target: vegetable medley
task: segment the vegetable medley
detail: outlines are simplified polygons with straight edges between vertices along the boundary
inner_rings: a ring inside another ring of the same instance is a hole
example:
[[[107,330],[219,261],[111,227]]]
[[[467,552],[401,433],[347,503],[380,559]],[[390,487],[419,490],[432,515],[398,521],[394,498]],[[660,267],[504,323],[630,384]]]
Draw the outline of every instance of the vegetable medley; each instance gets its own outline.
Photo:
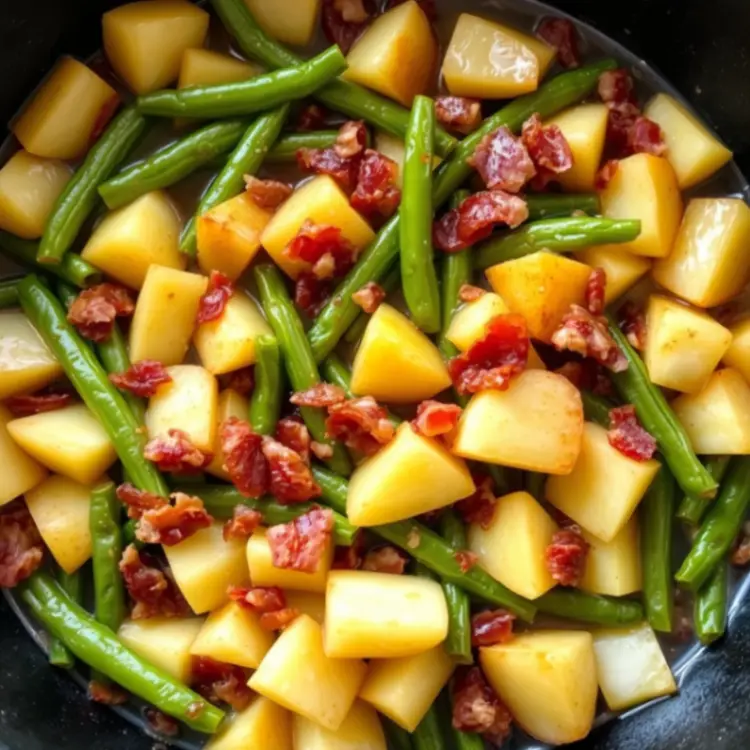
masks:
[[[575,25],[563,18],[542,18],[533,35],[467,12],[460,15],[439,59],[434,2],[350,0],[211,0],[216,17],[186,0],[146,0],[117,7],[103,17],[105,64],[62,59],[10,126],[20,146],[0,170],[0,250],[30,271],[0,284],[0,586],[12,588],[48,635],[51,664],[90,671],[90,698],[112,704],[141,698],[152,730],[167,738],[186,726],[210,735],[210,750],[379,750],[476,749],[502,745],[514,726],[544,743],[567,744],[588,735],[600,695],[614,712],[675,692],[676,684],[657,636],[685,629],[685,590],[693,593],[695,633],[706,644],[724,634],[730,564],[750,560],[750,541],[738,542],[750,496],[750,323],[739,300],[750,273],[750,210],[740,198],[682,196],[730,162],[731,154],[682,103],[661,92],[642,105],[631,74],[612,60],[582,60]],[[310,44],[320,18],[331,47],[307,61],[286,48]],[[206,49],[209,22],[226,26],[238,54]],[[140,139],[155,127],[172,129],[169,143],[149,152]],[[185,200],[186,177],[211,175],[198,200]],[[674,573],[672,544],[685,535],[690,549]]]

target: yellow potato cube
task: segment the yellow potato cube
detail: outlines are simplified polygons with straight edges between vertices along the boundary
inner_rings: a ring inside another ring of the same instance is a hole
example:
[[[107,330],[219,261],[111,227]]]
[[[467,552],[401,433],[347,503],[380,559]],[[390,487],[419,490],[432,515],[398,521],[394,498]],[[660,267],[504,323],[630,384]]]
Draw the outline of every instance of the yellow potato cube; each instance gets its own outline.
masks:
[[[597,695],[594,652],[591,633],[579,631],[538,631],[517,636],[510,642],[480,649],[480,663],[490,684],[510,710],[517,724],[535,739],[555,745],[570,743],[585,737],[591,729],[595,711]]]
[[[146,359],[160,361],[164,366],[179,365],[184,359],[192,337],[201,296],[205,293],[208,280],[204,276],[154,264],[148,268],[137,302],[130,330],[129,352],[133,363]]]
[[[416,433],[406,422],[397,431],[395,438],[375,455],[358,466],[350,478],[347,500],[347,515],[356,526],[369,526],[401,520],[449,505],[474,493],[475,486],[466,464],[448,452],[441,442]]]
[[[732,335],[732,341],[722,360],[724,364],[735,369],[741,373],[746,381],[750,382],[750,317],[732,325],[729,329]]]
[[[47,475],[46,470],[23,451],[13,439],[7,429],[7,425],[13,418],[10,412],[0,404],[0,465],[4,467],[0,475],[0,506],[4,505],[38,485]]]
[[[442,74],[448,89],[452,95],[492,99],[506,99],[534,91],[555,57],[555,50],[544,42],[511,28],[463,12],[459,17],[443,61]]]
[[[470,525],[468,531],[468,544],[471,551],[478,555],[480,564],[491,576],[516,593],[528,599],[537,598],[555,586],[555,581],[548,570],[545,561],[545,552],[558,526],[534,498],[526,492],[516,492],[499,499],[492,520],[487,529],[476,523]]]
[[[644,115],[660,126],[667,149],[666,156],[672,165],[678,180],[679,187],[684,190],[704,180],[732,159],[732,152],[722,144],[714,134],[690,111],[668,94],[660,92],[648,102],[644,110]]]
[[[196,331],[194,337],[194,344],[203,365],[209,372],[215,375],[224,374],[254,364],[256,359],[255,340],[262,335],[272,335],[272,330],[254,302],[239,289],[228,301],[223,313],[217,320],[201,324]]]
[[[563,376],[541,370],[527,370],[513,380],[507,391],[487,390],[474,395],[461,416],[452,448],[453,453],[464,458],[552,474],[568,474],[573,468],[580,452],[583,426],[583,408],[578,390]]]
[[[357,250],[361,250],[373,240],[374,232],[367,222],[352,208],[347,197],[332,178],[326,175],[321,175],[306,183],[295,191],[274,215],[266,226],[261,236],[261,244],[278,266],[293,279],[297,278],[301,272],[311,270],[311,264],[298,260],[290,260],[284,252],[288,244],[295,238],[306,221],[319,225],[331,225],[340,228],[343,237],[351,243]]]
[[[243,81],[259,74],[262,70],[259,65],[210,50],[199,48],[185,49],[182,57],[177,87],[179,89],[200,85],[210,85]]]
[[[653,270],[654,279],[664,287],[678,296],[700,307],[707,308],[722,304],[738,294],[750,279],[750,209],[742,199],[730,198],[697,198],[690,201],[679,229],[671,256],[655,263]]]
[[[249,403],[247,398],[233,389],[226,389],[219,394],[216,415],[216,435],[212,462],[205,468],[206,472],[227,481],[231,481],[228,473],[224,468],[225,457],[221,445],[220,431],[221,425],[231,417],[236,417],[243,420],[247,420],[249,411]]]
[[[454,662],[446,653],[441,644],[431,649],[415,655],[393,659],[373,660],[369,663],[367,675],[359,694],[360,698],[373,706],[380,712],[409,732],[414,731],[449,679],[454,669]]]
[[[96,138],[101,127],[109,118],[117,106],[119,98],[115,90],[84,64],[70,57],[63,57],[49,76],[36,91],[12,126],[12,131],[25,150],[36,156],[55,159],[70,160],[79,158],[85,154],[92,140]]]
[[[166,369],[173,381],[160,386],[156,394],[150,398],[145,420],[149,438],[167,437],[169,430],[176,429],[184,431],[195,446],[206,453],[210,453],[214,448],[217,428],[216,419],[218,400],[218,384],[216,378],[202,367],[194,365],[176,365]]]
[[[636,255],[621,249],[620,245],[603,245],[590,247],[573,255],[577,260],[592,268],[602,268],[606,273],[605,306],[617,300],[647,274],[651,267],[652,263],[651,259]]]
[[[679,396],[671,404],[674,413],[685,429],[696,452],[701,455],[743,455],[750,454],[750,426],[746,417],[750,408],[750,387],[739,372],[731,368],[726,368],[713,373],[703,390],[695,394],[687,394]]]
[[[328,729],[305,717],[298,714],[293,715],[293,745],[296,750],[387,750],[386,738],[377,712],[368,704],[360,700],[356,700],[342,723],[337,730]]]
[[[177,269],[184,269],[186,262],[185,256],[179,252],[180,222],[174,208],[164,193],[159,190],[146,194],[127,205],[108,214],[92,233],[81,254],[83,258],[116,280],[134,289],[140,289],[150,266],[156,264]]]
[[[526,320],[530,337],[550,344],[551,336],[572,304],[585,305],[586,286],[592,270],[589,266],[562,256],[541,251],[493,266],[486,270],[486,275],[494,291],[501,296],[511,312],[522,315]]]
[[[274,641],[274,634],[260,626],[260,616],[235,602],[231,601],[219,609],[214,611],[208,616],[190,649],[191,655],[208,657],[218,661],[253,669],[257,668]]]
[[[319,624],[323,626],[325,615],[325,597],[322,593],[296,590],[286,590],[285,594],[287,606],[296,609],[301,613],[309,616]]]
[[[190,648],[201,628],[203,621],[199,618],[176,618],[157,617],[137,620],[126,620],[120,627],[117,634],[119,638],[126,647],[185,684],[189,684],[192,669]]]
[[[637,517],[635,513],[619,533],[610,542],[604,542],[593,535],[583,531],[583,537],[590,544],[584,571],[580,584],[580,588],[591,593],[614,596],[624,596],[641,590],[642,582],[639,546],[639,533]]]
[[[31,456],[49,469],[82,484],[92,484],[116,461],[117,455],[107,433],[100,423],[84,404],[74,404],[57,410],[44,412],[13,420],[7,424],[7,430],[15,441]]]
[[[565,476],[553,476],[548,479],[545,492],[546,499],[587,531],[605,542],[611,542],[627,523],[660,467],[660,463],[655,460],[640,462],[629,458],[610,445],[605,428],[592,423],[585,423],[580,454],[572,472]]]
[[[323,647],[323,636],[320,625],[305,614],[297,618],[283,631],[248,682],[252,689],[290,710],[332,730],[338,729],[344,721],[355,700],[358,691],[364,679],[367,668],[363,661],[354,659],[336,659],[326,656]]]
[[[429,579],[412,576],[397,576],[392,574],[350,570],[334,570],[328,576],[324,632],[324,648],[327,656],[337,658],[393,658],[414,655],[430,649],[444,641],[448,631],[448,612],[444,594],[439,583]]]
[[[60,567],[67,573],[73,573],[91,557],[92,547],[89,525],[90,498],[92,489],[91,485],[84,485],[64,476],[52,475],[25,494],[26,504],[43,540]]]
[[[320,9],[320,0],[245,0],[245,3],[262,29],[268,34],[282,43],[297,46],[306,46],[312,40]]]
[[[621,249],[646,257],[665,258],[670,254],[682,216],[683,206],[680,191],[674,171],[667,159],[644,153],[639,153],[619,161],[617,171],[601,194],[601,210],[604,217],[615,219],[639,219],[641,223],[641,233],[635,240],[621,245]]]
[[[173,546],[164,546],[164,551],[179,589],[195,613],[200,614],[216,609],[227,601],[227,590],[229,586],[237,586],[248,583],[249,578],[243,541],[237,540],[224,541],[223,536],[223,523],[215,522],[209,527],[202,529],[183,541]]]
[[[654,384],[687,393],[696,393],[702,389],[728,349],[732,340],[731,332],[708,315],[662,295],[651,295],[646,315],[646,326],[648,333],[643,357],[651,380]]]
[[[246,709],[229,719],[225,720],[219,733],[210,738],[204,750],[247,750],[251,748],[267,748],[275,750],[293,750],[291,728],[292,717],[285,709],[263,696],[257,696]]]
[[[609,708],[614,711],[619,711],[661,696],[671,695],[677,691],[676,683],[653,630],[646,622],[637,626],[628,628],[599,630],[593,634],[593,645],[596,663],[597,680]]]
[[[105,13],[102,18],[103,46],[108,59],[113,68],[134,93],[142,94],[162,88],[176,80],[180,71],[183,54],[189,48],[202,47],[208,30],[209,14],[186,0],[142,0],[118,7]]]
[[[351,388],[356,395],[370,395],[379,400],[394,403],[414,403],[433,397],[450,386],[452,382],[446,366],[435,344],[403,314],[387,304],[381,304],[370,318],[353,362]]]

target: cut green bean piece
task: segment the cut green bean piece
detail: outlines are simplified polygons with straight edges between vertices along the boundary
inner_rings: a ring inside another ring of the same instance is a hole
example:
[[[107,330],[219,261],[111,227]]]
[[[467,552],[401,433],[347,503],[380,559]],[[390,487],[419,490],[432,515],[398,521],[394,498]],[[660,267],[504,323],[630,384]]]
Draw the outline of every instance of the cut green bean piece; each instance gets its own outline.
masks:
[[[261,336],[255,341],[256,361],[254,372],[255,383],[250,402],[249,417],[254,432],[264,435],[274,435],[280,414],[284,382],[280,350],[277,340],[271,336]]]
[[[728,605],[729,571],[729,561],[725,559],[720,562],[704,584],[695,595],[694,606],[694,619],[696,634],[702,644],[708,645],[725,634]]]
[[[534,600],[535,604],[540,612],[572,620],[608,626],[615,626],[633,624],[643,620],[644,612],[640,602],[626,599],[620,599],[597,595],[571,589],[565,590],[557,588]]]
[[[471,732],[466,732],[456,729],[451,725],[451,734],[453,738],[456,750],[485,750],[486,745],[481,735]]]
[[[370,319],[371,315],[362,310],[352,324],[343,336],[343,340],[347,343],[354,343],[360,340]],[[388,296],[400,287],[401,276],[400,269],[400,265],[396,264],[385,276],[379,284]]]
[[[59,568],[56,572],[56,578],[59,585],[62,589],[74,602],[81,603],[83,592],[82,579],[80,571],[69,574]],[[60,639],[54,637],[50,639],[49,652],[49,661],[52,665],[67,669],[72,669],[75,665],[75,658]]]
[[[265,158],[265,163],[272,164],[297,164],[297,151],[301,149],[325,149],[334,145],[338,136],[338,130],[323,130],[315,131],[285,134],[281,136],[275,144],[268,152]]]
[[[602,397],[585,390],[581,390],[580,393],[582,399],[585,419],[608,429],[610,428],[610,422],[609,413],[611,409],[615,408],[615,404]]]
[[[19,279],[7,279],[0,282],[0,309],[5,309],[18,306],[18,291],[17,287]]]
[[[437,707],[433,704],[415,730],[412,735],[412,742],[414,750],[447,750],[442,729],[439,718]]]
[[[353,394],[351,391],[351,375],[349,369],[336,353],[332,353],[323,362],[321,366],[321,372],[324,380],[343,389],[347,398],[352,398]]]
[[[686,494],[679,505],[677,513],[677,517],[682,520],[695,526],[700,523],[704,515],[710,507],[711,501],[697,495],[691,494]],[[729,456],[712,456],[706,458],[704,462],[705,467],[709,474],[720,484],[729,466]]]
[[[527,221],[536,221],[556,217],[569,216],[575,212],[583,212],[589,214],[597,214],[601,208],[598,194],[594,193],[568,194],[540,193],[523,196],[528,208],[529,214]]]
[[[98,356],[107,373],[111,374],[127,372],[131,365],[126,339],[119,326],[116,322],[111,334],[107,340],[95,345]],[[129,407],[137,422],[141,425],[145,422],[146,403],[143,399],[127,391],[121,391],[121,395]]]
[[[380,718],[388,744],[389,750],[413,750],[412,735],[404,729],[385,716],[381,716]]]

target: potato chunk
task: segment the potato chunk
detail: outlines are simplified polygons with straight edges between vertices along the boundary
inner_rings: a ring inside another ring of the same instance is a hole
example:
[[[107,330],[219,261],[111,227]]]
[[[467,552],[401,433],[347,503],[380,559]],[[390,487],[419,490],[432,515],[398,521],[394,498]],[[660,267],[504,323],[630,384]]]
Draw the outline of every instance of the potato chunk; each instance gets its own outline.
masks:
[[[730,198],[697,198],[690,201],[679,229],[671,256],[654,264],[653,276],[658,283],[678,296],[700,307],[707,308],[724,303],[740,292],[750,278],[750,209],[742,199]]]
[[[219,733],[210,738],[204,750],[243,750],[251,748],[273,748],[273,750],[292,750],[292,718],[290,713],[269,699],[262,696],[256,696],[248,707],[231,718],[225,720]]]
[[[442,67],[442,76],[451,95],[493,99],[512,98],[535,90],[555,56],[555,50],[546,43],[508,27],[463,12],[459,17],[449,44]]]
[[[300,615],[283,631],[248,682],[252,689],[290,710],[334,731],[341,726],[354,702],[367,670],[365,663],[356,659],[337,659],[328,657],[323,650],[323,636],[320,625],[306,615]]]
[[[366,571],[336,570],[329,574],[326,595],[326,613],[324,629],[324,649],[328,656],[338,658],[391,658],[409,656],[431,649],[446,638],[448,626],[448,615],[445,597],[439,584],[429,579],[406,575],[401,576]]]
[[[750,425],[746,417],[750,412],[750,387],[739,372],[731,368],[726,368],[713,373],[701,392],[679,396],[671,404],[675,414],[685,429],[696,452],[701,455],[743,455],[750,454]]]
[[[684,190],[704,180],[732,159],[732,152],[722,144],[714,134],[690,111],[668,94],[660,92],[648,102],[644,110],[644,115],[660,126],[667,149],[666,156],[672,165],[678,180],[679,187]]]
[[[473,493],[475,488],[470,472],[462,460],[451,455],[439,441],[417,434],[408,423],[399,428],[395,438],[371,458],[357,467],[350,479],[347,500],[347,513],[353,524],[360,526],[369,526],[401,520],[449,505]]]
[[[198,85],[210,85],[243,81],[259,74],[262,70],[258,65],[210,50],[198,48],[185,49],[182,57],[177,88],[180,89]]]
[[[646,275],[651,268],[652,262],[649,258],[638,256],[621,249],[619,245],[602,245],[590,247],[573,255],[577,260],[593,268],[602,268],[606,273],[605,305],[609,305],[620,297]]]
[[[216,434],[212,462],[205,468],[206,472],[227,481],[231,481],[229,474],[224,468],[225,458],[221,445],[220,431],[221,425],[231,417],[236,417],[243,420],[248,420],[249,406],[248,399],[233,389],[225,389],[219,395],[217,404],[216,421]]]
[[[102,18],[103,46],[108,59],[113,68],[134,93],[143,94],[166,86],[177,79],[185,50],[203,46],[208,29],[209,14],[186,0],[142,0],[118,7],[105,13]]]
[[[564,376],[540,370],[528,370],[513,380],[507,391],[486,390],[474,395],[461,416],[452,449],[453,453],[464,458],[552,474],[568,474],[573,469],[580,451],[583,426],[583,408],[578,390]]]
[[[37,157],[22,150],[14,154],[0,170],[0,228],[25,239],[35,239],[42,236],[50,213],[60,195],[71,177],[72,171],[69,166],[62,161]]]
[[[584,529],[605,542],[611,542],[627,523],[660,467],[660,463],[655,460],[640,462],[629,458],[610,445],[605,428],[592,423],[585,423],[580,454],[572,472],[565,476],[553,476],[548,479],[545,492],[546,499],[576,522]]]
[[[597,696],[594,653],[591,633],[579,631],[538,631],[517,636],[510,642],[480,649],[480,662],[489,682],[509,709],[518,725],[534,738],[554,745],[570,743],[583,738],[590,732],[594,716]]]
[[[584,572],[580,584],[580,588],[593,593],[614,596],[623,596],[641,590],[642,585],[638,523],[635,513],[619,533],[610,542],[604,542],[588,532],[583,531],[583,536],[589,545]]]
[[[323,593],[295,590],[286,590],[285,594],[287,605],[292,608],[297,609],[300,613],[308,615],[319,624],[323,626],[325,615],[325,597]]]
[[[746,381],[750,382],[750,317],[736,323],[729,328],[732,335],[732,341],[730,346],[724,355],[723,360],[724,364],[735,369],[741,373]]]
[[[312,40],[320,8],[320,0],[244,0],[247,6],[260,26],[268,34],[282,43],[298,46],[306,46]]]
[[[13,418],[11,414],[4,406],[0,404],[0,465],[4,467],[0,475],[0,506],[4,505],[32,489],[45,479],[47,472],[42,466],[26,454],[13,439],[7,429],[7,425]]]
[[[387,750],[386,738],[379,718],[374,708],[360,700],[356,700],[342,723],[337,730],[330,730],[299,714],[293,716],[293,743],[295,750]]]
[[[94,230],[81,253],[82,257],[116,280],[134,289],[141,289],[150,265],[155,264],[177,269],[184,269],[186,261],[178,246],[180,227],[180,222],[174,208],[164,193],[159,190],[146,194],[127,205],[108,214]]]
[[[12,126],[13,133],[26,151],[36,156],[55,159],[70,160],[79,158],[85,154],[90,144],[97,136],[97,132],[109,118],[117,106],[119,98],[115,90],[87,66],[70,57],[63,57],[46,80],[39,87]]]

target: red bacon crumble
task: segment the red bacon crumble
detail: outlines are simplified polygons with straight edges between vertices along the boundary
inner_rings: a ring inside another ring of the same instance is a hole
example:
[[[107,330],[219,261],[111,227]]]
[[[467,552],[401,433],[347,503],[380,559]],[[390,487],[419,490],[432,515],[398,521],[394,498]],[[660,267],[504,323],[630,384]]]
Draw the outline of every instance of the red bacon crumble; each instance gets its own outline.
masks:
[[[466,732],[476,732],[482,734],[487,738],[500,745],[509,734],[512,721],[512,715],[487,682],[479,666],[460,670],[453,683],[453,708],[452,723],[454,728]]]
[[[374,455],[381,447],[391,441],[395,433],[394,427],[388,418],[387,410],[376,402],[374,398],[367,396],[349,400],[328,406],[328,417],[326,421],[326,433],[329,438],[343,442],[346,446],[366,456]]]
[[[750,561],[750,537],[743,535],[731,555],[730,561],[732,565],[739,567],[745,567]]]
[[[61,409],[72,404],[74,400],[72,393],[44,393],[46,394],[23,395],[13,396],[7,399],[3,402],[14,417],[18,418]]]
[[[633,80],[628,71],[623,68],[605,71],[600,75],[597,86],[599,96],[604,103],[618,103],[628,101],[635,103],[633,88],[634,90],[634,85]]]
[[[657,441],[639,424],[634,405],[626,405],[609,410],[610,426],[607,434],[610,445],[629,458],[642,462],[652,458],[657,449]]]
[[[330,542],[334,524],[332,511],[326,509],[315,508],[285,524],[277,525],[269,528],[266,535],[272,553],[272,563],[275,567],[309,573],[315,572]]]
[[[344,54],[348,53],[351,47],[375,15],[376,9],[372,0],[323,0],[322,11],[322,24],[324,33],[329,42],[333,44],[338,44]]]
[[[333,457],[333,447],[326,443],[316,441],[312,441],[310,447],[313,455],[320,460],[325,461]]]
[[[0,588],[11,588],[28,578],[42,563],[44,552],[43,542],[36,526],[25,504],[19,499],[3,507],[0,513]]]
[[[276,211],[289,197],[294,189],[288,184],[279,181],[267,179],[260,179],[252,175],[243,175],[246,191],[250,196],[256,206],[271,211]]]
[[[467,303],[473,302],[481,298],[487,293],[485,289],[468,284],[462,284],[459,290],[458,296],[460,301]]]
[[[346,546],[337,546],[334,552],[334,556],[331,568],[341,570],[357,570],[362,568],[364,557],[364,534],[359,530],[355,535],[352,545]]]
[[[591,359],[567,362],[554,372],[565,377],[580,390],[587,390],[601,396],[611,396],[615,394],[612,383],[604,368],[598,363]]]
[[[474,481],[476,489],[472,495],[459,501],[454,505],[455,509],[467,524],[478,523],[483,529],[488,529],[492,522],[497,502],[493,489],[492,479],[488,476],[474,475]]]
[[[660,126],[656,123],[641,115],[637,117],[628,132],[628,147],[632,153],[647,153],[656,156],[662,156],[666,153],[667,149]]]
[[[488,188],[503,190],[510,193],[518,193],[523,187],[537,173],[534,164],[522,140],[513,135],[507,127],[502,127],[483,137],[467,163],[476,169]]]
[[[537,170],[535,180],[537,188],[544,188],[549,181],[554,180],[554,176],[565,172],[573,167],[573,157],[570,147],[558,125],[551,125],[543,126],[539,114],[534,114],[522,126],[522,140]]]
[[[267,438],[262,443],[261,450],[268,464],[270,493],[282,504],[291,504],[305,502],[321,495],[321,489],[315,481],[309,467],[297,452],[275,440]]]
[[[247,540],[262,523],[263,517],[259,511],[243,505],[238,505],[234,508],[232,518],[226,521],[223,527],[223,537],[225,541],[233,540]]]
[[[231,372],[227,377],[226,382],[226,388],[233,390],[243,396],[249,396],[252,392],[254,388],[254,370],[253,366],[247,366]]]
[[[202,324],[217,320],[222,316],[225,308],[229,300],[234,294],[234,284],[226,275],[218,271],[212,271],[209,278],[208,287],[206,293],[200,298],[197,316],[197,323]]]
[[[248,674],[242,667],[221,662],[202,656],[192,656],[191,687],[211,703],[222,702],[227,703],[236,711],[241,711],[248,706],[253,695],[252,690],[247,686]]]
[[[460,218],[459,208],[448,210],[442,217],[434,222],[432,235],[433,243],[437,249],[450,253],[462,251],[466,246],[464,242],[459,239],[458,232],[458,226]]]
[[[201,499],[179,492],[172,494],[173,505],[165,501],[161,506],[146,510],[142,514],[136,529],[136,538],[145,543],[172,546],[190,537],[198,531],[211,525],[213,518],[206,511]]]
[[[503,609],[482,611],[471,618],[472,636],[472,646],[477,647],[490,646],[510,641],[513,636],[513,624],[516,618],[513,614]]]
[[[241,420],[236,417],[232,417],[221,424],[219,429],[222,452],[224,456],[226,470],[232,482],[241,493],[248,497],[260,497],[268,491],[270,476],[268,465],[262,450],[263,436],[254,433],[248,422]]]
[[[167,438],[159,437],[149,440],[144,449],[144,457],[148,460],[156,463],[161,471],[179,473],[195,473],[206,467],[213,458],[211,454],[203,452],[194,445],[187,434],[178,429],[169,429]]]
[[[158,735],[169,737],[176,737],[179,733],[179,725],[176,720],[162,712],[152,707],[144,708],[144,717],[151,731]]]
[[[351,192],[356,186],[361,159],[366,147],[367,139],[367,131],[362,121],[349,121],[340,128],[335,144],[331,147],[323,149],[313,149],[303,148],[298,150],[296,154],[298,166],[302,171],[318,174],[326,174],[332,177],[346,192]]]
[[[435,109],[438,122],[448,128],[467,135],[477,129],[482,121],[481,104],[479,100],[464,97],[452,96],[438,96],[435,100]]]
[[[397,185],[398,173],[398,166],[395,161],[375,150],[367,149],[360,163],[356,187],[350,198],[352,207],[372,222],[379,223],[393,215],[399,206],[401,198],[401,192]]]
[[[350,269],[356,260],[357,251],[351,243],[343,236],[340,228],[329,225],[318,225],[306,220],[295,237],[291,241],[284,251],[285,255],[291,260],[306,262],[312,266],[312,272],[316,278],[323,280],[343,275]]]
[[[352,301],[360,307],[366,314],[373,314],[386,297],[386,292],[380,285],[375,282],[371,281],[352,294]]]
[[[580,63],[577,32],[573,23],[569,19],[550,17],[541,20],[535,35],[557,50],[557,57],[562,67],[569,69],[578,67]]]
[[[89,700],[105,705],[120,705],[128,701],[128,694],[116,685],[110,683],[106,684],[96,680],[91,680],[88,684],[87,692]]]
[[[603,314],[605,305],[605,296],[607,279],[605,270],[601,268],[594,268],[591,273],[587,282],[585,293],[585,305],[588,311],[594,316],[599,316]]]
[[[262,628],[269,631],[283,630],[289,624],[299,616],[300,612],[295,608],[286,607],[286,608],[266,613],[260,614],[259,623]]]
[[[129,291],[123,286],[111,283],[103,283],[80,292],[68,309],[67,320],[74,325],[82,336],[97,343],[104,342],[110,337],[117,317],[126,317],[133,314],[135,307],[135,303]]]
[[[297,124],[297,130],[304,131],[312,131],[321,129],[325,124],[327,116],[326,110],[320,104],[312,103],[304,107],[299,116]]]
[[[643,350],[646,344],[646,336],[647,332],[646,327],[645,317],[641,309],[632,301],[628,301],[622,305],[618,311],[618,325],[625,335],[629,343],[637,350]]]
[[[326,407],[345,402],[346,400],[346,395],[343,389],[339,386],[326,383],[320,383],[310,388],[305,391],[293,393],[290,399],[291,403],[297,406],[306,407]]]
[[[361,566],[363,570],[398,575],[404,574],[408,559],[405,554],[395,547],[390,545],[384,545],[368,551]]]
[[[254,587],[250,588],[246,587],[230,586],[227,593],[229,598],[244,608],[251,610],[260,614],[272,612],[285,608],[287,604],[285,595],[282,589],[278,587]]]
[[[619,161],[615,159],[610,159],[604,163],[597,173],[595,180],[595,188],[598,190],[604,190],[616,174],[619,167]]]
[[[332,289],[330,282],[318,279],[312,272],[303,272],[298,276],[295,286],[295,292],[294,301],[298,308],[301,310],[310,318],[316,317],[327,301]]]
[[[276,431],[276,440],[283,445],[297,453],[306,465],[310,463],[311,441],[311,437],[307,428],[300,419],[292,417],[289,417],[279,420]]]
[[[545,560],[546,566],[553,579],[563,586],[577,586],[582,578],[589,549],[589,545],[582,536],[580,528],[576,525],[571,525],[554,533],[551,542],[545,550]]]
[[[478,555],[468,550],[461,550],[454,553],[454,557],[458,563],[462,573],[466,573],[478,563]]]
[[[160,361],[146,359],[133,363],[125,372],[109,374],[109,379],[118,389],[127,391],[138,397],[147,398],[155,395],[161,385],[171,382],[172,378]]]
[[[463,411],[460,406],[453,404],[448,404],[432,400],[425,400],[418,405],[415,419],[411,423],[414,430],[425,437],[435,437],[449,434],[454,430]]]
[[[137,488],[129,482],[125,482],[117,487],[116,494],[119,501],[126,505],[128,518],[139,520],[145,512],[151,510],[159,508],[168,503],[164,498],[154,493]]]

